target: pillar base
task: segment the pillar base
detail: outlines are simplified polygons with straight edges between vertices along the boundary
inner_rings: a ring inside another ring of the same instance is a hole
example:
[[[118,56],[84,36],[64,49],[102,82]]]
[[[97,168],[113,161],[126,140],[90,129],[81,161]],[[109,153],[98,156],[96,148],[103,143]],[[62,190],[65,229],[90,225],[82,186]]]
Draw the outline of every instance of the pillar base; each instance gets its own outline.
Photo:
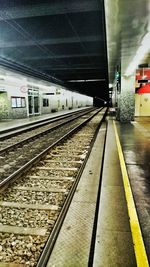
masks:
[[[135,106],[135,97],[134,93],[128,90],[126,90],[121,93],[119,98],[118,101],[118,106],[116,118],[122,122],[129,122],[134,120]]]

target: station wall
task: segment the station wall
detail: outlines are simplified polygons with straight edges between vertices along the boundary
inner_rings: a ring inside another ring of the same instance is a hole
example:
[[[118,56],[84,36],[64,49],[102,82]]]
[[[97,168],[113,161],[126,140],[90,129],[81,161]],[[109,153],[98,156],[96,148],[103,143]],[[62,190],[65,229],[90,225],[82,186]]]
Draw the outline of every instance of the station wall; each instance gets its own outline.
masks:
[[[150,116],[150,93],[145,94],[147,93],[143,94],[135,94],[135,116]]]

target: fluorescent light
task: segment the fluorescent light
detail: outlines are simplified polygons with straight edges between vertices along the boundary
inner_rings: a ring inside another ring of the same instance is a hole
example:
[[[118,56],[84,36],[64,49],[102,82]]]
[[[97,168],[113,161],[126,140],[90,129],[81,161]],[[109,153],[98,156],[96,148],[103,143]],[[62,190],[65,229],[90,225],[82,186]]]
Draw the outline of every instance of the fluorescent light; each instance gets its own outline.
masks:
[[[87,82],[100,81],[105,81],[105,79],[86,79],[84,80],[70,80],[67,82]]]
[[[129,65],[125,73],[125,76],[129,76],[132,75],[132,74],[137,67],[138,65],[144,57],[146,53],[148,53],[150,49],[150,32],[148,32],[144,37],[141,43],[141,45],[138,49],[135,56],[134,57],[132,61]]]
[[[105,105],[107,103],[105,99],[101,98],[96,96],[95,99],[97,99],[103,101]]]

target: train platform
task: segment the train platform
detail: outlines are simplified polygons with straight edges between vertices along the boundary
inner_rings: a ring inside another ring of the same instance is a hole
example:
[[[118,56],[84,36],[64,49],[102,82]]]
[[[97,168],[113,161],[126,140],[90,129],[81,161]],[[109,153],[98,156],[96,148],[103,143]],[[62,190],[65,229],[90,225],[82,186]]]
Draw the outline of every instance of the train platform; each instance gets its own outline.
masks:
[[[117,123],[117,127],[124,155],[124,158],[129,177],[133,195],[136,204],[136,208],[143,237],[144,243],[146,250],[149,263],[150,263],[150,117],[136,117],[134,122],[122,124]],[[145,266],[146,265],[140,265]]]
[[[35,116],[27,117],[29,118],[15,119],[4,119],[0,120],[0,133],[6,131],[12,130],[14,129],[18,129],[25,126],[31,125],[35,122],[40,122],[44,120],[58,117],[62,115],[68,114],[79,110],[85,109],[85,107],[81,108],[78,108],[70,110],[62,110],[57,112],[46,114],[39,115]]]
[[[150,248],[148,243],[150,234],[148,221],[150,221],[149,214],[149,188],[150,186],[148,178],[149,174],[148,170],[150,165],[148,161],[150,152],[150,147],[146,145],[147,140],[150,136],[149,126],[137,125],[137,122],[126,124],[117,123],[112,117],[108,117],[108,127],[105,146],[105,152],[103,156],[103,144],[105,141],[104,131],[105,125],[100,129],[95,143],[77,188],[71,204],[48,262],[47,267],[106,267],[149,267],[148,261]],[[103,162],[103,169],[100,168]],[[146,173],[144,172],[145,167]]]

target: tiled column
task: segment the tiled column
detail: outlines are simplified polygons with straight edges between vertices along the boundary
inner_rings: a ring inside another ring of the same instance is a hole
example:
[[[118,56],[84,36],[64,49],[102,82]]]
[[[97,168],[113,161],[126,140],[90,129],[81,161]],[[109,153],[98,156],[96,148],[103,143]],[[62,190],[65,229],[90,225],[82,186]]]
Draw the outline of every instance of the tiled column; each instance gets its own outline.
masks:
[[[121,79],[121,92],[118,100],[118,104],[117,119],[118,119],[122,122],[127,122],[133,120],[134,120],[135,108],[135,75],[133,75],[129,77],[122,76]]]

